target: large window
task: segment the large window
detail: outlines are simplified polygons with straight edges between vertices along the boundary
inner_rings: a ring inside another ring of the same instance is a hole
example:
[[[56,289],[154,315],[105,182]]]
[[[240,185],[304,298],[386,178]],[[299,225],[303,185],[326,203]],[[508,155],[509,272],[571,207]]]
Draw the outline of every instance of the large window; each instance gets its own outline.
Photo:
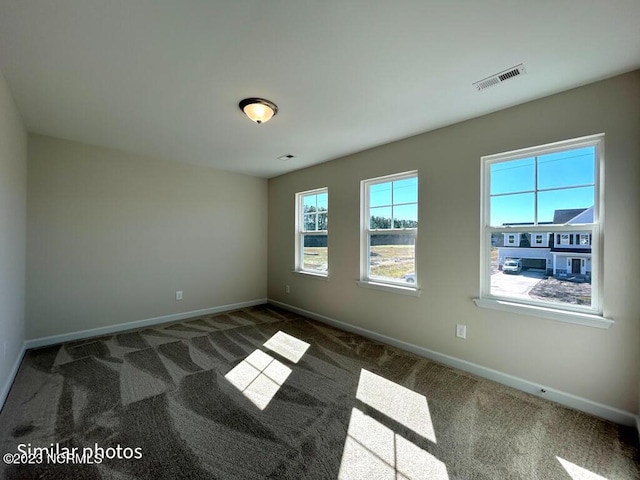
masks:
[[[328,270],[328,188],[322,188],[311,191],[303,192],[296,194],[296,252],[295,271],[327,276]]]
[[[390,286],[401,286],[416,290],[417,282],[415,258],[415,248],[418,226],[418,180],[416,171],[396,175],[368,180],[362,182],[362,212],[361,281],[365,283],[386,284]]]
[[[602,316],[602,203],[600,186],[603,168],[603,134],[509,153],[482,157],[482,195],[481,300],[507,300],[513,305],[543,306],[546,310],[580,312],[590,315]],[[502,246],[491,240],[502,236],[505,240]],[[524,231],[527,241],[511,241],[521,237]]]

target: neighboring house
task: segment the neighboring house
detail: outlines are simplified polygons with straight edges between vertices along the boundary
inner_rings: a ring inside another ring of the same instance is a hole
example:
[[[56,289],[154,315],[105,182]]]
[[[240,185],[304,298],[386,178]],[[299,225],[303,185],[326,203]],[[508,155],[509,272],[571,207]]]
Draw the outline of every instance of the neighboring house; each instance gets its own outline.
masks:
[[[591,270],[591,249],[592,239],[589,232],[546,233],[540,232],[531,233],[525,232],[504,233],[503,238],[503,246],[498,246],[498,264],[500,271],[506,259],[513,258],[518,258],[522,260],[523,269],[535,269],[544,271],[549,275],[561,277],[578,276],[590,282]],[[593,219],[593,207],[592,208],[555,210],[553,224],[568,224],[591,223]],[[526,225],[521,225],[525,229]]]

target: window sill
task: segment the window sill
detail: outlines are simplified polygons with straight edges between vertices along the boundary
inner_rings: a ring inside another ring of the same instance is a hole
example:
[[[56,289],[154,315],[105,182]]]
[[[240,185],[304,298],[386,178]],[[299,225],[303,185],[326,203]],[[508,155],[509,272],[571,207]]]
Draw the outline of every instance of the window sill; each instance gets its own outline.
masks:
[[[292,270],[291,273],[297,276],[305,277],[308,278],[312,278],[321,280],[328,281],[329,277],[329,275],[327,274],[317,273],[306,271],[296,270]]]
[[[477,307],[487,308],[554,320],[569,323],[605,329],[610,328],[615,322],[602,316],[586,313],[562,310],[546,307],[526,304],[504,300],[474,298],[473,300]]]
[[[415,287],[409,287],[398,285],[388,284],[369,281],[356,281],[357,285],[360,287],[367,288],[395,293],[404,295],[415,296],[417,297],[420,296],[421,290]]]

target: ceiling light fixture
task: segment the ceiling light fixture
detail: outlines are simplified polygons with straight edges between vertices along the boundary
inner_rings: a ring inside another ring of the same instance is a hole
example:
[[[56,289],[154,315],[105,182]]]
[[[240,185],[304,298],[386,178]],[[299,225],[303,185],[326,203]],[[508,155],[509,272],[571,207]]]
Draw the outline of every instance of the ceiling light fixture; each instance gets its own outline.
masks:
[[[239,108],[253,121],[259,124],[266,122],[278,113],[278,107],[272,102],[268,100],[260,98],[248,98],[243,100],[239,104]]]

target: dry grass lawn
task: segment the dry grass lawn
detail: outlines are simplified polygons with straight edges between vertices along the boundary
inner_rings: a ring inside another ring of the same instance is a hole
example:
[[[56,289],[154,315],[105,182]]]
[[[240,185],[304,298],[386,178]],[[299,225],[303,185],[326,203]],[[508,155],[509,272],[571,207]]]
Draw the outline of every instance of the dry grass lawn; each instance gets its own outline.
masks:
[[[304,270],[311,270],[326,271],[328,267],[328,247],[304,247]]]
[[[415,271],[415,247],[412,245],[383,245],[379,246],[373,246],[370,248],[371,254],[370,266],[371,265],[370,273],[372,277],[389,278],[397,280],[401,280],[404,275]]]

